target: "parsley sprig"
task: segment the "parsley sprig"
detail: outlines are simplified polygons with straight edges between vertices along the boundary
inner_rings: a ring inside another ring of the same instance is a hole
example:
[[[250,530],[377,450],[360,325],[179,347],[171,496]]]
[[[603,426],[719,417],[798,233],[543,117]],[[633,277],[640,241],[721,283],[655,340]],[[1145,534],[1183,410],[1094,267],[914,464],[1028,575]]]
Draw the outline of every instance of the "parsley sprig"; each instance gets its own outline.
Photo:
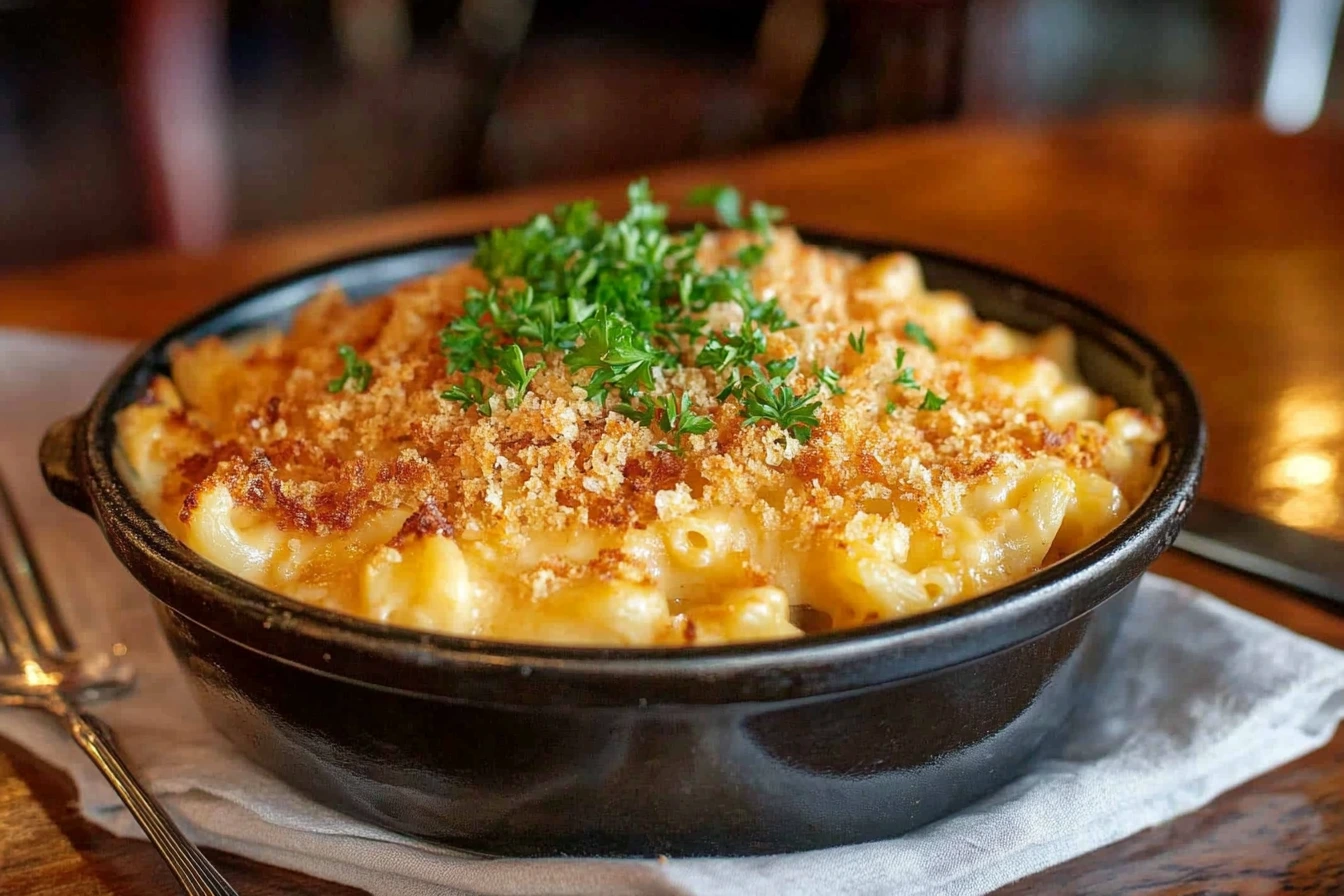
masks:
[[[749,367],[751,374],[749,379],[744,377],[740,393],[747,425],[762,422],[774,423],[801,441],[807,441],[813,428],[819,424],[815,413],[822,402],[817,398],[818,389],[814,388],[799,397],[785,381],[787,373],[776,377],[770,369],[764,372],[753,362]],[[796,363],[797,359],[787,359]]]
[[[906,350],[902,347],[897,347],[895,363],[897,368],[897,375],[893,382],[896,385],[900,385],[909,388],[919,388],[919,383],[915,380],[913,370],[909,367],[905,365]]]
[[[352,384],[357,392],[367,391],[372,380],[373,370],[370,363],[360,358],[353,346],[346,344],[341,344],[337,350],[344,366],[343,373],[338,377],[328,382],[327,389],[329,393],[338,393],[345,389],[347,383]]]
[[[904,327],[904,334],[917,344],[933,352],[937,351],[935,344],[921,325],[913,321],[907,321]]]
[[[649,428],[659,427],[667,436],[669,440],[654,444],[655,449],[681,453],[681,437],[687,434],[704,434],[712,428],[713,422],[710,417],[692,412],[690,395],[683,393],[679,401],[674,395],[663,395],[644,400],[638,407],[628,403],[619,404],[612,410]]]
[[[750,230],[758,236],[760,241],[743,248],[735,255],[741,268],[750,269],[756,267],[762,262],[771,245],[771,225],[783,219],[786,210],[757,200],[750,203],[748,215],[744,217],[741,212],[742,204],[739,190],[729,185],[716,184],[699,187],[691,191],[686,200],[687,205],[712,207],[720,223],[725,227]]]
[[[947,399],[939,396],[926,388],[923,401],[918,409],[922,411],[936,411],[941,409],[945,403]]]
[[[668,231],[666,206],[655,201],[646,180],[628,186],[628,211],[619,220],[605,221],[592,201],[569,203],[514,228],[497,229],[478,239],[473,264],[486,275],[488,289],[469,291],[462,314],[439,333],[450,384],[441,396],[489,416],[492,392],[503,392],[507,408],[519,408],[548,357],[558,356],[592,402],[614,401],[613,410],[665,435],[655,448],[680,452],[683,436],[709,432],[713,420],[695,411],[689,395],[655,395],[665,372],[683,365],[711,368],[728,383],[717,399],[736,400],[747,423],[772,423],[804,442],[817,424],[820,387],[840,395],[839,376],[828,367],[812,371],[820,385],[800,394],[795,390],[797,358],[765,360],[768,333],[796,326],[774,299],[763,301],[753,291],[750,272],[769,252],[773,224],[783,218],[783,210],[757,201],[745,206],[737,189],[719,184],[693,191],[688,202],[712,207],[722,225],[750,230],[756,241],[738,253],[736,263],[705,272],[695,259],[706,230],[702,224],[676,233]],[[741,325],[712,331],[702,313],[721,302],[740,307]]]
[[[834,396],[843,395],[846,391],[840,384],[840,374],[829,366],[820,367],[814,361],[813,368],[813,373],[821,384]]]
[[[912,389],[923,388],[915,378],[913,369],[905,365],[906,349],[899,346],[896,351],[895,363],[897,368],[897,374],[892,383],[896,385]],[[932,351],[936,351],[936,347],[922,326],[913,322],[907,322],[904,328],[905,334],[918,344]],[[929,389],[924,388],[924,398],[918,408],[922,411],[936,411],[942,408],[947,399],[939,396]],[[889,400],[885,409],[887,414],[893,414],[896,408],[896,402]]]
[[[531,368],[526,367],[525,356],[518,343],[513,343],[502,354],[497,379],[499,383],[514,390],[512,395],[507,399],[508,407],[512,409],[519,406],[531,382],[544,365],[539,362]]]
[[[457,401],[468,407],[475,407],[482,415],[487,417],[492,416],[492,409],[482,381],[477,377],[468,375],[463,377],[462,381],[441,393],[441,398]]]
[[[786,210],[757,200],[750,204],[748,215],[744,218],[741,211],[742,206],[740,192],[730,185],[714,184],[700,187],[691,191],[686,201],[689,206],[709,206],[713,208],[720,223],[725,227],[751,230],[764,237],[768,237],[770,226],[783,219]]]

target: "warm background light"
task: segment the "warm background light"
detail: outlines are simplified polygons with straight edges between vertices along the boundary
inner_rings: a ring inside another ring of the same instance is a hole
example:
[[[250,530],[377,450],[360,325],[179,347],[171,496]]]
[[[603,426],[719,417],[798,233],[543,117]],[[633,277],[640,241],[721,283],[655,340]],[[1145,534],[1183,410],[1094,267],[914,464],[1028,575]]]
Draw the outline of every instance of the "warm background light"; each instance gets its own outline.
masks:
[[[1338,524],[1342,514],[1341,492],[1344,488],[1340,475],[1340,456],[1344,446],[1344,408],[1337,397],[1324,390],[1309,388],[1301,388],[1284,393],[1274,407],[1274,427],[1267,434],[1262,456],[1266,459],[1255,481],[1256,504],[1259,510],[1288,525],[1329,532]]]

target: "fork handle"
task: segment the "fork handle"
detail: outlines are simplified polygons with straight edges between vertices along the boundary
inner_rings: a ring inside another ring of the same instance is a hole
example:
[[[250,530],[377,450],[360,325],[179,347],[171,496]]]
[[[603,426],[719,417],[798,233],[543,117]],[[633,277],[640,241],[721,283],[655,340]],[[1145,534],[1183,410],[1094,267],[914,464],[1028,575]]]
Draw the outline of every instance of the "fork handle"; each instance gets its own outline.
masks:
[[[179,829],[162,805],[139,783],[120,756],[113,737],[107,726],[95,717],[63,701],[52,709],[63,719],[68,730],[116,792],[147,836],[163,857],[188,896],[239,896],[200,851]]]

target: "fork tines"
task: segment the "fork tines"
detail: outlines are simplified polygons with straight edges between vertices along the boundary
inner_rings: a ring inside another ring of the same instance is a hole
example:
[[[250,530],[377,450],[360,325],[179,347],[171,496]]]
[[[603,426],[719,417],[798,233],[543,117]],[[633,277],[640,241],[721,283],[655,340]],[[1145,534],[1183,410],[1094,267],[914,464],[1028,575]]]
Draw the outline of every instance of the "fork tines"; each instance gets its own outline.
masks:
[[[0,477],[0,632],[5,658],[15,664],[44,659],[67,663],[74,660],[74,644],[54,602],[23,528],[10,492]]]

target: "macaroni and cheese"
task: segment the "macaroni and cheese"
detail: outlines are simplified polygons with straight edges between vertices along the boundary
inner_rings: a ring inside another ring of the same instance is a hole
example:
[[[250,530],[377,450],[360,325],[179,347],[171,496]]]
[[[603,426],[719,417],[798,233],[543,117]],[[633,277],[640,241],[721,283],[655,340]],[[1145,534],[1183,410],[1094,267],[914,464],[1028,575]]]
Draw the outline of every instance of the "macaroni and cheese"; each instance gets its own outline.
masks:
[[[484,242],[475,262],[402,285],[383,297],[354,304],[329,288],[300,309],[290,330],[175,348],[170,372],[118,416],[123,468],[147,507],[189,548],[236,575],[307,603],[391,624],[478,638],[584,645],[701,645],[779,638],[903,617],[966,600],[1029,575],[1105,535],[1142,499],[1155,476],[1162,421],[1093,392],[1078,378],[1072,334],[1061,327],[1032,336],[977,318],[963,295],[926,288],[917,259],[902,252],[868,260],[805,244],[765,213],[712,233],[666,234],[656,213],[616,230],[582,234],[558,214],[513,256]],[[651,233],[668,243],[652,255],[653,280],[628,286],[639,248],[618,245]],[[526,253],[557,244],[560,261],[548,268]],[[560,275],[568,294],[542,307]],[[663,290],[659,264],[682,279]],[[630,295],[656,309],[649,324]],[[575,266],[597,268],[586,282]]]

